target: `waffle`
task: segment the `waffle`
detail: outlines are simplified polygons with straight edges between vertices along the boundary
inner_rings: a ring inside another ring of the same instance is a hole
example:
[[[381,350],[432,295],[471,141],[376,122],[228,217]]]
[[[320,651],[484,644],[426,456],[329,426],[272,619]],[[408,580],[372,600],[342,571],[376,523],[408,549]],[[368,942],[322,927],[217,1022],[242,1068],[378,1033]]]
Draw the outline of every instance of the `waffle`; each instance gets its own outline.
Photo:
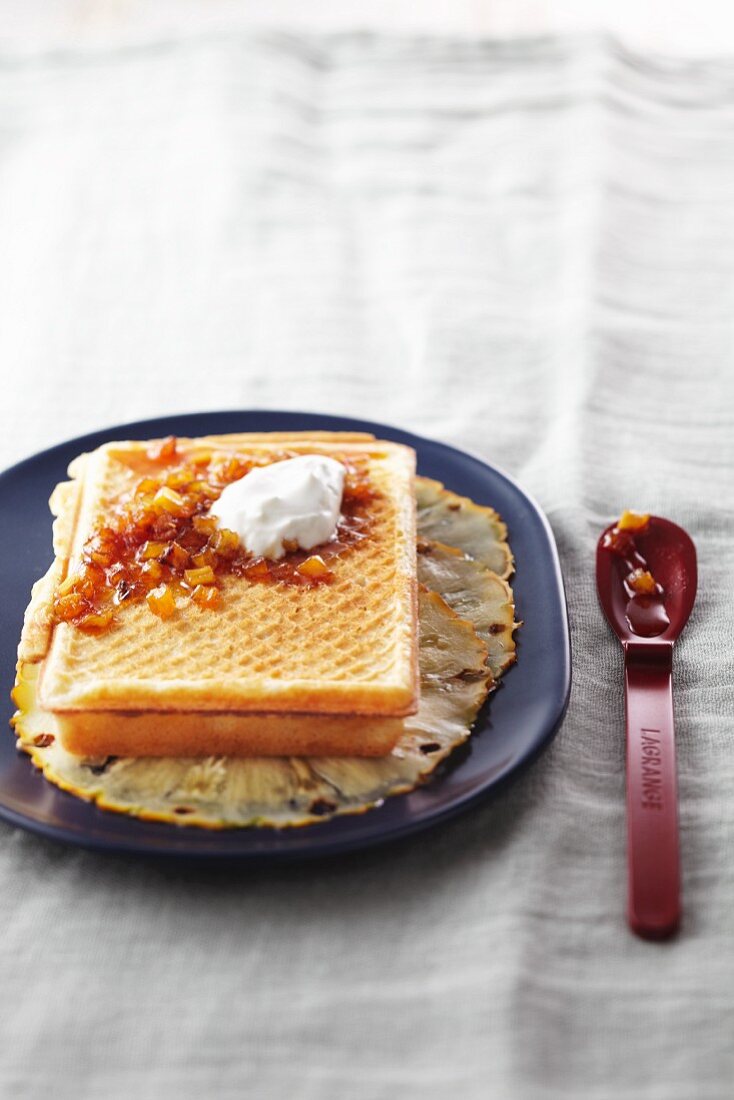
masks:
[[[254,583],[235,575],[222,578],[222,609],[204,612],[189,601],[180,601],[174,618],[164,621],[153,617],[144,602],[124,605],[113,630],[96,636],[51,619],[51,602],[56,585],[76,564],[89,533],[134,486],[145,469],[150,443],[111,443],[71,463],[71,482],[58,487],[52,498],[56,558],[47,576],[35,587],[24,628],[19,656],[27,663],[41,662],[40,691],[43,706],[56,715],[64,747],[79,754],[311,754],[377,755],[390,751],[401,729],[400,717],[414,713],[418,703],[414,489],[414,453],[408,448],[363,436],[285,433],[179,440],[179,454],[184,458],[202,450],[263,457],[287,447],[290,454],[315,453],[361,459],[376,493],[369,505],[369,536],[333,561],[334,582],[313,588]]]

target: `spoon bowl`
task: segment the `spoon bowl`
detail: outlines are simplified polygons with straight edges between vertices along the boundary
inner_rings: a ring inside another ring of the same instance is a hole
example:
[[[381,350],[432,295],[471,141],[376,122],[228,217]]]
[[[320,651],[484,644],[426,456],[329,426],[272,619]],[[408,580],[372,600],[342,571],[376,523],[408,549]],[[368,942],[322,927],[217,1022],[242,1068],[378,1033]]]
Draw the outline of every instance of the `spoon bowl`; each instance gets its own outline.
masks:
[[[684,529],[667,519],[651,515],[648,528],[635,538],[635,543],[648,563],[655,578],[663,588],[663,603],[670,621],[668,627],[654,636],[655,641],[675,642],[689,618],[695,599],[697,587],[697,561],[694,543]],[[606,617],[621,642],[639,641],[642,636],[633,631],[627,619],[627,605],[629,598],[622,583],[628,570],[625,561],[605,548],[604,541],[613,528],[613,523],[600,536],[597,546],[596,574],[599,599]]]

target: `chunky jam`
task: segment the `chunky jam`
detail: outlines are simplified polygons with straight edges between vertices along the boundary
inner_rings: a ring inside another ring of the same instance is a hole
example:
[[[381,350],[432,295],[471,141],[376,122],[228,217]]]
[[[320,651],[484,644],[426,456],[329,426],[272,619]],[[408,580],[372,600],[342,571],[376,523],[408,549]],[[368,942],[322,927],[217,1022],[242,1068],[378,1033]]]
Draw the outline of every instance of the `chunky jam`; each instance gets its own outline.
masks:
[[[638,536],[644,536],[650,530],[650,517],[626,510],[618,522],[605,536],[603,546],[622,560],[627,570],[623,583],[628,599],[625,611],[627,621],[632,631],[639,636],[648,637],[658,636],[669,626],[670,620],[664,605],[665,590],[655,579],[636,541]]]
[[[170,437],[149,450],[146,468],[134,489],[86,540],[79,565],[56,590],[53,607],[55,621],[72,623],[84,631],[101,632],[113,625],[118,607],[126,603],[146,601],[151,612],[163,620],[175,615],[177,597],[184,596],[203,609],[216,609],[222,602],[221,578],[230,574],[257,583],[280,583],[307,588],[330,583],[335,575],[329,563],[365,538],[368,531],[368,506],[374,495],[363,460],[338,456],[347,469],[339,523],[333,539],[307,552],[290,545],[284,558],[274,561],[249,554],[235,533],[221,527],[206,513],[228,484],[239,479],[255,467],[294,457],[294,452],[284,451],[266,456],[214,454],[204,449],[184,456],[179,453],[176,438]]]

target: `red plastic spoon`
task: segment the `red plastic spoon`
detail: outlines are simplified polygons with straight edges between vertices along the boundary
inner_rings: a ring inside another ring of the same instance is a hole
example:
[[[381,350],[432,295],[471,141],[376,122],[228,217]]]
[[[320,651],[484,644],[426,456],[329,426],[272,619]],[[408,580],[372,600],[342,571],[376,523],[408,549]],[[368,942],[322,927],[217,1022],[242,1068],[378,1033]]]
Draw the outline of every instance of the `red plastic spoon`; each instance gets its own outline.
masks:
[[[662,939],[674,933],[681,918],[677,794],[672,686],[672,648],[690,616],[697,589],[697,561],[694,543],[682,528],[663,518],[651,515],[647,526],[633,538],[633,559],[611,551],[606,545],[615,525],[604,530],[597,547],[596,569],[598,596],[605,615],[623,645],[625,662],[628,862],[628,918],[631,929],[644,938]],[[647,598],[632,596],[625,583],[632,565],[646,565],[663,592]]]

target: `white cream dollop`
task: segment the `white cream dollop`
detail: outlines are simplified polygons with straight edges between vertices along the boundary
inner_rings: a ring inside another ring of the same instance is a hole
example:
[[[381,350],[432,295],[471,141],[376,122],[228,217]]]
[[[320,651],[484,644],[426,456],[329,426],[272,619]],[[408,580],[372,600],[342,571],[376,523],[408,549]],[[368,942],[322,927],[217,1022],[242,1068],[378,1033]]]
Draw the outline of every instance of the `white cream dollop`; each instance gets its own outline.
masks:
[[[238,480],[229,484],[211,507],[210,514],[218,520],[220,526],[236,532],[246,549],[253,555],[279,559],[286,553],[284,541],[296,542],[301,549],[308,550],[327,541],[335,534],[339,518],[346,471],[342,463],[323,455],[304,455],[254,469]]]

